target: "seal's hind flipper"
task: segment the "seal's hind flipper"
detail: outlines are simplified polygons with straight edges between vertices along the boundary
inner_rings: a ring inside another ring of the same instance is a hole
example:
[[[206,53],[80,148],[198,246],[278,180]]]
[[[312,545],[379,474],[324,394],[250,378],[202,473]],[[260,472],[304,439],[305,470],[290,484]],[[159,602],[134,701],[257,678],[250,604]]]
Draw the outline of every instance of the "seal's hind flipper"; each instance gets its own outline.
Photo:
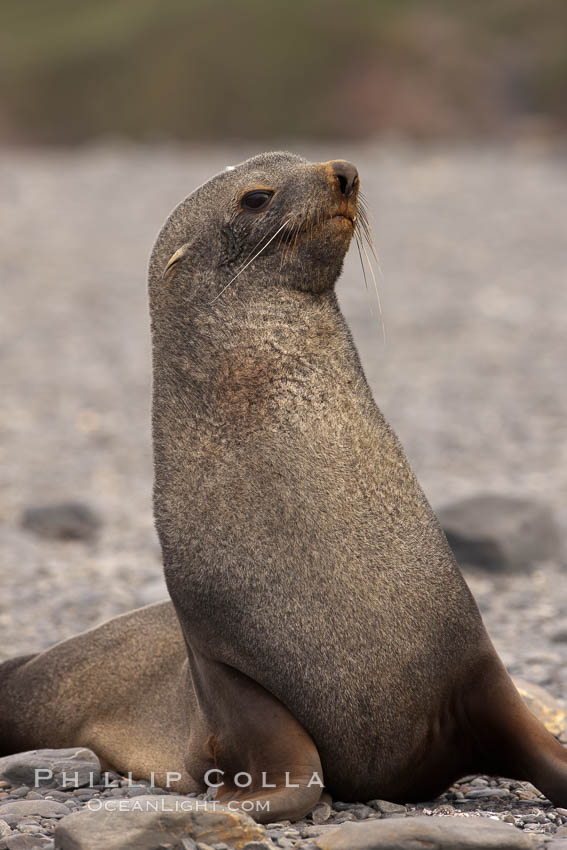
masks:
[[[211,785],[218,785],[215,801],[239,808],[260,822],[272,822],[284,819],[298,820],[312,810],[321,797],[323,778],[321,763],[315,744],[299,722],[282,703],[257,683],[233,668],[204,656],[190,649],[191,686],[195,692],[199,708],[198,717],[192,716],[189,746],[185,764],[188,772],[196,781],[202,781],[209,771],[207,778]]]

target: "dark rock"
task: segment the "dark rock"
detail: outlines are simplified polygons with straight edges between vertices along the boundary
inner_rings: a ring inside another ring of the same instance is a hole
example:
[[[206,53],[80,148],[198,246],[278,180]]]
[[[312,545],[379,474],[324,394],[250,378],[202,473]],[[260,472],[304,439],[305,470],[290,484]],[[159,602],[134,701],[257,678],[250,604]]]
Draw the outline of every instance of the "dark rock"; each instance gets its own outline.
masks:
[[[493,570],[526,570],[536,562],[557,557],[560,552],[560,538],[552,513],[547,506],[530,500],[494,495],[480,495],[440,509],[438,517],[457,560],[462,564],[474,565]]]
[[[60,540],[90,540],[94,538],[99,529],[101,524],[100,520],[90,507],[78,502],[63,502],[55,504],[27,508],[23,513],[21,523],[24,528],[42,537]]]
[[[421,847],[430,850],[535,850],[532,840],[514,827],[499,821],[479,818],[470,818],[430,817],[423,816],[406,819],[371,820],[346,824],[315,839],[316,846],[322,850],[416,850]]]
[[[346,803],[341,801],[334,801],[333,804],[333,808],[337,811],[347,811],[350,809],[351,805],[350,803]]]
[[[190,838],[197,844],[202,843],[211,845],[224,842],[236,850],[243,850],[247,843],[264,840],[264,831],[248,816],[225,810],[215,804],[206,804],[200,800],[174,795],[148,795],[134,798],[100,800],[100,808],[85,808],[64,818],[58,825],[55,832],[55,847],[59,850],[92,850],[94,834],[97,845],[106,850],[154,850],[167,844],[180,844],[182,838]]]
[[[72,748],[70,749],[49,749],[28,751],[0,758],[0,777],[14,785],[24,784],[40,789],[65,787],[69,788],[85,786],[100,781],[100,764],[98,758],[92,751],[85,748]]]

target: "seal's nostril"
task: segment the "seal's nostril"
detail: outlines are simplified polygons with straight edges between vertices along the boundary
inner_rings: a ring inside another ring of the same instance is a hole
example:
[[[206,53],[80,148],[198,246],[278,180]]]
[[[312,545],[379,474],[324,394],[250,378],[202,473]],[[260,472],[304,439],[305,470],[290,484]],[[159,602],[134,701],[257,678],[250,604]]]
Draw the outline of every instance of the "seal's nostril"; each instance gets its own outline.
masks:
[[[340,175],[336,175],[339,182],[340,187],[342,194],[347,194],[348,184],[347,178],[343,175],[338,174]]]
[[[331,163],[332,168],[339,185],[340,189],[342,195],[348,198],[352,193],[358,184],[359,180],[357,169],[352,163],[343,160],[339,160]]]

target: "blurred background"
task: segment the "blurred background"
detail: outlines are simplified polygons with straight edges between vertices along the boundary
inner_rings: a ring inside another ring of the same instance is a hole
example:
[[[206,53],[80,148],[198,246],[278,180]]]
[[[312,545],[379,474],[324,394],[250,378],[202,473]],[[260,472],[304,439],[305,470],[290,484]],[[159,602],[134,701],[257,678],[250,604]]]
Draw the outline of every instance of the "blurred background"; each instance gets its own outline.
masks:
[[[107,136],[147,141],[172,138],[185,141],[292,138],[361,139],[391,133],[422,139],[506,134],[526,130],[548,134],[564,131],[567,125],[567,7],[563,0],[384,0],[311,0],[302,3],[295,0],[121,0],[4,0],[0,44],[0,133],[4,141],[69,145]]]
[[[567,489],[567,280],[567,4],[562,0],[353,0],[272,0],[4,0],[0,9],[0,320],[2,363],[0,534],[1,538],[0,657],[35,650],[109,616],[164,596],[160,557],[151,514],[150,371],[145,265],[154,239],[168,211],[202,181],[227,165],[269,148],[287,148],[313,159],[348,158],[357,164],[373,218],[386,342],[373,289],[366,293],[358,257],[349,255],[338,291],[377,401],[396,429],[432,505],[461,510],[461,524],[474,524],[480,510],[461,501],[478,495],[489,506],[479,513],[502,556],[490,565],[464,565],[499,651],[511,670],[567,696],[567,585],[564,566]],[[499,509],[486,499],[490,494],[504,497]]]

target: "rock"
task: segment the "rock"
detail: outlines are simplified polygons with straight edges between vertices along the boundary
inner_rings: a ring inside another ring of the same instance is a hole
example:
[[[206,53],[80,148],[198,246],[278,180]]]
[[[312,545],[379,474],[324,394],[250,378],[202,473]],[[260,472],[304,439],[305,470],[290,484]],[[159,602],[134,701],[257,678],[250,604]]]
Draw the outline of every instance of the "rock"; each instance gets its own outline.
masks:
[[[319,850],[419,850],[482,850],[534,850],[534,844],[530,838],[514,827],[496,820],[478,818],[420,817],[404,819],[372,820],[345,824],[314,840]]]
[[[560,538],[552,513],[547,506],[530,500],[496,495],[479,495],[440,509],[438,517],[457,560],[462,564],[474,565],[493,570],[526,570],[536,562],[557,557],[560,551]]]
[[[1,819],[0,820],[0,837],[3,837],[11,832],[11,827],[5,820]]]
[[[249,817],[200,800],[174,795],[147,795],[142,797],[100,800],[100,808],[85,808],[64,818],[55,829],[55,850],[92,850],[93,835],[96,835],[96,844],[105,850],[154,850],[169,843],[173,846],[180,843],[182,838],[190,838],[193,842],[213,845],[224,842],[236,850],[241,850],[251,842],[265,840],[264,831]]]
[[[370,806],[359,803],[353,803],[350,809],[350,813],[358,820],[361,820],[370,817],[377,817],[377,811]],[[401,814],[401,811],[396,813]],[[389,805],[395,805],[394,803]],[[404,809],[405,814],[405,806]]]
[[[5,814],[16,815],[22,819],[25,817],[34,815],[46,818],[59,817],[70,814],[70,810],[66,805],[54,801],[42,800],[19,800],[15,801],[11,801],[0,804],[0,819]]]
[[[313,809],[311,813],[312,817],[313,823],[317,825],[321,824],[328,820],[331,815],[332,810],[330,805],[326,802],[319,802]]]
[[[465,794],[465,799],[487,799],[493,797],[510,797],[510,790],[499,788],[477,788],[470,791]]]
[[[398,816],[398,817],[406,815],[407,813],[406,807],[402,805],[383,800],[374,800],[369,801],[368,806],[377,811],[380,812],[383,818],[394,817]]]
[[[14,785],[24,784],[41,789],[74,788],[98,783],[100,779],[100,764],[98,758],[92,751],[85,748],[71,748],[69,749],[49,749],[28,751],[0,758],[0,777]]]
[[[63,502],[50,505],[29,507],[23,513],[21,523],[24,528],[44,538],[63,540],[90,540],[94,538],[100,527],[101,523],[97,515],[87,505],[77,502]]]
[[[545,726],[549,732],[562,741],[567,740],[567,712],[555,698],[541,686],[519,679],[514,678],[515,685],[530,710]]]
[[[7,850],[54,850],[54,842],[45,836],[35,835],[28,835],[15,833],[5,839],[5,842]]]

